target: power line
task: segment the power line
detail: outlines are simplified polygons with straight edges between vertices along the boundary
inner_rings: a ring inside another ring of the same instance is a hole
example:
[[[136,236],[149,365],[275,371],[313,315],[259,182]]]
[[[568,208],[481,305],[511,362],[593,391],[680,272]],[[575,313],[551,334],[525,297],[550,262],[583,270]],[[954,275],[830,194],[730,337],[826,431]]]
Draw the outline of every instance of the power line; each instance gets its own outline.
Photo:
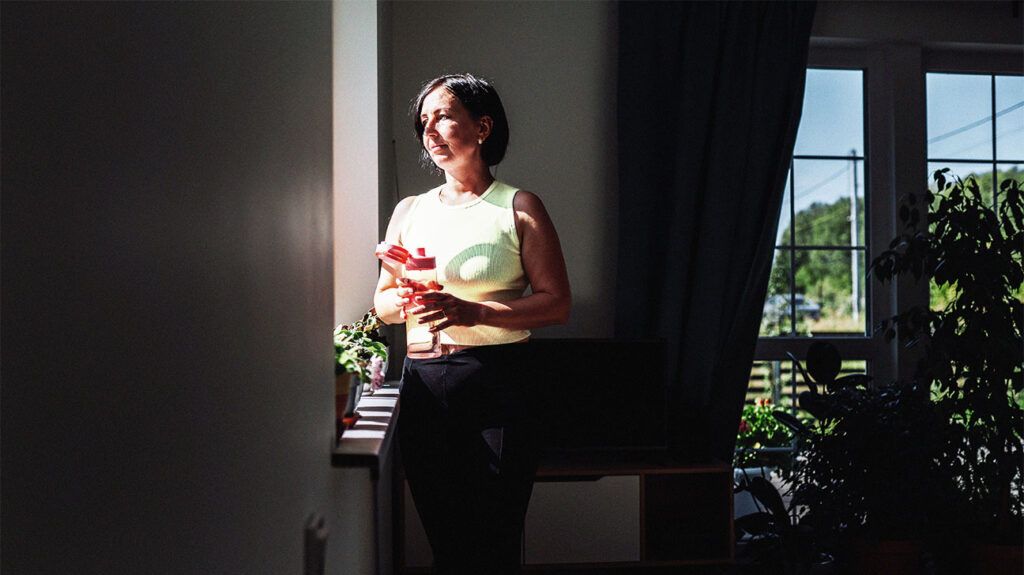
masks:
[[[850,165],[848,162],[843,168],[819,182],[803,190],[799,195],[795,196],[794,200],[803,198],[840,176],[845,174],[850,170]]]
[[[975,121],[945,133],[929,139],[927,143],[931,144],[946,139],[952,136],[982,125],[992,120],[993,117],[986,117],[985,118]],[[993,116],[998,117],[1024,106],[1024,99],[997,113]]]
[[[949,157],[955,156],[978,146],[983,145],[990,144],[991,140],[987,138],[985,141],[978,141],[966,147],[961,148],[953,152],[944,153],[943,155]],[[999,138],[1024,130],[1024,124],[1022,126],[1009,130],[996,134],[997,142]],[[984,161],[990,161],[989,159]]]

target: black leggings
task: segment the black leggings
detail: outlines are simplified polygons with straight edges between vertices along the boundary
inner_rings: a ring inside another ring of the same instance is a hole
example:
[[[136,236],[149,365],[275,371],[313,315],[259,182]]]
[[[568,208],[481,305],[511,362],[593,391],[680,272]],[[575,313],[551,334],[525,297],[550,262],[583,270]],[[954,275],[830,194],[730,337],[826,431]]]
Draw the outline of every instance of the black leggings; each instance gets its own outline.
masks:
[[[412,495],[433,551],[436,573],[504,574],[521,572],[521,534],[537,464],[537,426],[527,412],[527,388],[530,381],[523,344],[477,347],[432,359],[406,361],[403,370],[398,434],[401,456]]]

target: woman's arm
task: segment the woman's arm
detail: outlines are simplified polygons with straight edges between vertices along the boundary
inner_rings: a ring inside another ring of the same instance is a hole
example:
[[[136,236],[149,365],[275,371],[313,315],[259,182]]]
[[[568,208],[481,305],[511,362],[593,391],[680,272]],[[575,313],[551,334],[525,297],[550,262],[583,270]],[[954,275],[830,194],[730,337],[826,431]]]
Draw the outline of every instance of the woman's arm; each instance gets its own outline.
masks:
[[[403,306],[409,303],[406,297],[411,290],[398,286],[397,278],[400,274],[400,270],[395,270],[389,262],[383,262],[373,301],[377,316],[386,324],[404,323]],[[404,222],[415,197],[407,197],[398,203],[394,210],[386,232],[385,241],[392,244],[401,245],[401,231],[404,226]]]
[[[541,200],[531,192],[519,191],[513,201],[517,230],[520,235],[522,265],[531,286],[531,294],[519,299],[503,302],[467,302],[442,291],[425,293],[414,297],[413,303],[421,305],[408,311],[415,313],[435,311],[422,317],[421,322],[439,321],[432,331],[438,331],[454,325],[486,325],[511,329],[528,329],[567,322],[571,306],[571,293],[563,256],[556,230]]]

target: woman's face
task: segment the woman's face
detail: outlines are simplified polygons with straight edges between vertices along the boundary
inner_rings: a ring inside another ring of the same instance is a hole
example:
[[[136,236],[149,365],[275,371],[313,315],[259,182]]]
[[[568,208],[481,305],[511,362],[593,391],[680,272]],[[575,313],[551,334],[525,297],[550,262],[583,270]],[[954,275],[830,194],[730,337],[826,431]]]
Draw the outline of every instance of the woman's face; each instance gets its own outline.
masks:
[[[448,173],[463,167],[472,167],[483,162],[481,155],[481,144],[477,142],[489,134],[489,117],[474,119],[458,98],[441,86],[432,91],[424,98],[420,113],[420,120],[423,126],[422,145],[434,163]]]

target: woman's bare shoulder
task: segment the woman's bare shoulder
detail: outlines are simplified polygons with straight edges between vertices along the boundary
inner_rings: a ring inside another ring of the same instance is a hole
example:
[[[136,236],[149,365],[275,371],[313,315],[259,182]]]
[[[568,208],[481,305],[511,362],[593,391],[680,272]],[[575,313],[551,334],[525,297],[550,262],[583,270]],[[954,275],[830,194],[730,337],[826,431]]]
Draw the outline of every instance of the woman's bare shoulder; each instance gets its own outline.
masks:
[[[415,201],[418,196],[415,195],[406,197],[399,201],[395,208],[394,212],[395,214],[407,212]]]
[[[400,237],[405,219],[411,210],[412,205],[415,201],[417,196],[409,196],[399,201],[392,213],[386,234],[387,241],[394,243],[400,243]]]
[[[517,191],[513,199],[513,208],[516,212],[520,212],[533,217],[537,217],[547,212],[542,201],[538,195],[530,191],[521,189]]]

